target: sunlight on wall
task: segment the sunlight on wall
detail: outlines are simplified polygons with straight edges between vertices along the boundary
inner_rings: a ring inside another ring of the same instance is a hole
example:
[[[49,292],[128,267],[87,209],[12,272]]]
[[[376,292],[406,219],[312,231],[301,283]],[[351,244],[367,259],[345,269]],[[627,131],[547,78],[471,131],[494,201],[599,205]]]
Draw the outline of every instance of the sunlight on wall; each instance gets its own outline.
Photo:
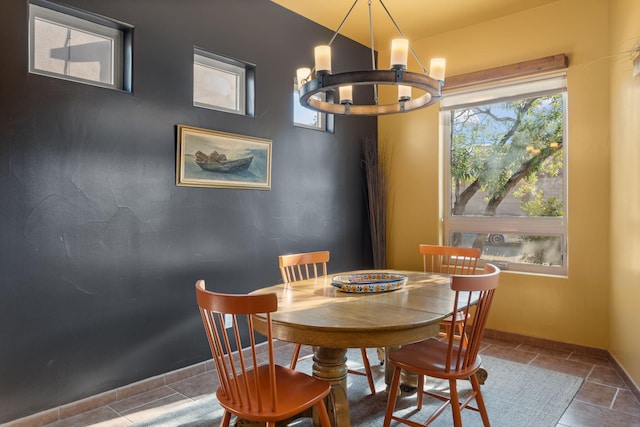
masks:
[[[548,5],[416,42],[414,46],[420,56],[441,56],[447,58],[447,76],[456,75],[561,53],[569,55],[568,83],[569,97],[568,175],[569,185],[569,278],[504,273],[493,305],[488,327],[508,332],[607,349],[609,337],[609,190],[609,94],[607,85],[594,86],[593,82],[608,79],[607,3],[598,1],[561,0]],[[379,140],[392,145],[393,157],[391,173],[389,268],[420,268],[420,262],[417,247],[419,243],[440,243],[440,149],[437,106],[399,116],[379,117]],[[388,52],[380,52],[381,63],[385,63]],[[501,46],[488,55],[487,46]]]

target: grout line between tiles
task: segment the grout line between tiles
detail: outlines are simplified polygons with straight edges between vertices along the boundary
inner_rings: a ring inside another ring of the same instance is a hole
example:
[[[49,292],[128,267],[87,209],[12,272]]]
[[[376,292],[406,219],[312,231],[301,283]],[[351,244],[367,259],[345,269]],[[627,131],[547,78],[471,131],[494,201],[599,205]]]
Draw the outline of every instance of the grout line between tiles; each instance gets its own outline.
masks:
[[[587,374],[585,375],[584,380],[595,384],[601,384],[595,381],[589,380],[589,378],[595,369],[596,367],[596,365],[592,365],[591,368]],[[606,384],[602,384],[600,385],[604,385]]]
[[[616,387],[616,391],[611,402],[611,403],[609,407],[610,410],[614,410],[614,408],[615,402],[617,398],[620,391],[620,389]]]

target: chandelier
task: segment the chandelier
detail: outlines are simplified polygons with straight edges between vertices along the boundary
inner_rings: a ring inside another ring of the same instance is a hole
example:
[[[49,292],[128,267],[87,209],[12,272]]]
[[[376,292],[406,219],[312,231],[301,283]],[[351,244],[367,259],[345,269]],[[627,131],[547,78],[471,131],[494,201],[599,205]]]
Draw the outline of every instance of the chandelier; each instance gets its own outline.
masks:
[[[372,116],[407,112],[434,104],[441,98],[441,90],[444,83],[445,60],[441,58],[433,58],[430,63],[430,72],[427,71],[382,0],[378,0],[398,32],[400,37],[391,41],[390,69],[382,70],[376,69],[373,30],[372,1],[368,0],[370,42],[371,46],[372,70],[351,71],[332,74],[331,59],[331,45],[337,36],[359,0],[355,0],[328,44],[315,47],[315,66],[313,70],[307,67],[297,68],[296,75],[301,105],[312,110],[332,114],[367,116]],[[367,86],[373,88],[373,104],[353,104],[353,86]],[[394,102],[383,104],[378,103],[378,85],[397,86],[397,96]],[[409,50],[423,72],[407,72],[407,58]],[[334,97],[337,88],[339,97]],[[318,96],[324,93],[324,97]]]

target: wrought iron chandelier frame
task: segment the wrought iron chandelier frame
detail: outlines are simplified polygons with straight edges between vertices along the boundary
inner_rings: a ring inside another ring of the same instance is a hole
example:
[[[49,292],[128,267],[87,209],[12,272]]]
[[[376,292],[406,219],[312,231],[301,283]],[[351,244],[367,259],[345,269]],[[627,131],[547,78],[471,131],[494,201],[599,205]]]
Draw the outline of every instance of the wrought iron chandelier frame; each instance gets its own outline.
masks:
[[[422,73],[406,71],[406,66],[394,65],[389,70],[377,70],[375,62],[375,50],[373,32],[372,7],[372,1],[368,0],[369,18],[369,25],[371,45],[372,69],[332,74],[324,70],[309,70],[309,76],[303,79],[299,78],[298,85],[301,105],[312,110],[329,114],[350,115],[365,115],[372,116],[407,112],[432,105],[440,100],[444,81],[429,76],[426,69],[418,57],[413,48],[409,46],[410,51],[422,70]],[[372,86],[374,93],[374,102],[370,104],[353,104],[352,99],[346,102],[336,103],[330,101],[334,99],[333,93],[336,89],[345,86]],[[407,86],[422,91],[420,95],[414,98],[410,97],[399,97],[395,103],[378,104],[378,85]],[[328,44],[330,47],[337,36],[359,0],[355,0]],[[384,4],[382,0],[378,0],[400,35],[404,39],[404,34]],[[321,93],[325,93],[326,102],[315,96]]]

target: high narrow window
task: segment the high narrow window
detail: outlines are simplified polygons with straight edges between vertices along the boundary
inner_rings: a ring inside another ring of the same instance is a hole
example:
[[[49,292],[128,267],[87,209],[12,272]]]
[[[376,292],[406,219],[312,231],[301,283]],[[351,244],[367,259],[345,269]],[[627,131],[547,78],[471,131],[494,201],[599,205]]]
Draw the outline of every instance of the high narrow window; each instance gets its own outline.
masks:
[[[113,22],[101,17],[41,0],[30,4],[29,70],[33,73],[101,86],[126,90],[130,91],[131,62],[130,57],[131,28],[119,23]]]
[[[304,107],[300,103],[299,98],[300,98],[296,79],[294,76],[293,99],[293,111],[294,125],[318,130],[325,130],[325,118],[326,114],[314,111]],[[323,101],[320,97],[320,95],[314,95]],[[324,99],[324,92],[322,96]]]
[[[333,133],[334,131],[334,117],[333,115],[310,110],[301,105],[297,79],[298,78],[294,77],[292,105],[293,105],[293,122],[294,126],[318,130]],[[326,93],[320,93],[312,96],[322,101],[326,100]]]
[[[254,82],[255,66],[199,49],[194,48],[194,75],[193,98],[194,106],[250,116],[254,116]]]
[[[510,270],[552,274],[567,274],[567,215],[565,167],[567,154],[566,121],[566,80],[564,74],[506,84],[487,86],[479,89],[450,94],[443,98],[441,115],[445,145],[445,205],[444,220],[445,240],[448,244],[482,248],[482,260],[492,262]]]

